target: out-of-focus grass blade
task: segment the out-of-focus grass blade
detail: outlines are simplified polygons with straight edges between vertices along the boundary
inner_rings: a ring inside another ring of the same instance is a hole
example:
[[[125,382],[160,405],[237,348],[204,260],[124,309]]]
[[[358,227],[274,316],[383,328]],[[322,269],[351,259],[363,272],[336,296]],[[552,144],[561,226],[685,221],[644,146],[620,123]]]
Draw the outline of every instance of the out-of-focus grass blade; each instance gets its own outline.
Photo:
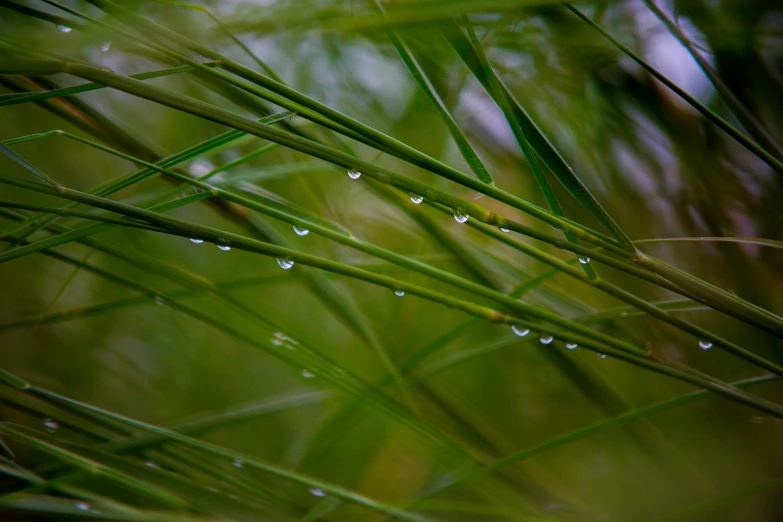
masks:
[[[419,522],[429,521],[430,519],[406,512],[349,490],[269,464],[258,459],[203,441],[115,413],[36,387],[37,392],[70,407],[85,409],[136,428],[167,437],[172,441],[176,441],[231,460],[240,459],[246,465],[307,486],[321,489],[350,502],[361,504],[404,520]],[[134,472],[143,476],[148,480],[163,474],[142,465],[137,465],[103,452],[68,445],[68,450],[46,441],[47,437],[22,427],[13,427],[7,424],[0,424],[0,431],[8,433],[79,467],[101,471],[114,478],[124,480],[127,485],[137,484],[146,491],[146,482],[131,477],[129,473]],[[160,498],[181,505],[181,500],[157,490],[153,490]],[[172,477],[166,477],[163,483],[171,482]],[[213,499],[204,502],[209,506]],[[119,468],[119,472],[108,466]]]
[[[39,170],[22,157],[9,148],[0,141],[0,153],[4,155],[31,173],[38,179],[51,186],[56,187],[60,185],[54,181]]]
[[[60,442],[46,435],[22,426],[16,426],[3,422],[0,426],[0,432],[12,437],[83,470],[103,476],[110,480],[139,492],[168,506],[176,508],[184,508],[188,505],[178,496],[154,487],[146,481],[102,463],[84,455],[73,447],[63,447]]]
[[[724,237],[690,237],[668,238],[657,238],[634,240],[635,244],[675,243],[678,242],[730,242],[755,245],[770,247],[779,249],[783,249],[783,241],[762,238],[746,237],[732,237],[726,236]]]
[[[324,516],[330,513],[339,507],[342,503],[338,498],[329,497],[324,499],[315,506],[304,516],[298,522],[316,522]]]
[[[779,160],[783,159],[783,150],[774,138],[764,126],[722,80],[717,72],[707,60],[702,56],[684,33],[677,22],[671,20],[661,8],[652,0],[644,0],[645,4],[666,26],[672,34],[688,51],[711,82],[726,105],[752,137]]]
[[[691,505],[676,511],[668,515],[650,520],[649,522],[675,522],[683,520],[705,520],[708,514],[712,513],[721,508],[725,509],[737,502],[751,496],[766,492],[778,490],[783,488],[783,477],[778,477],[718,496],[712,499]]]
[[[597,23],[571,4],[563,2],[565,7],[596,30],[604,37],[653,76],[660,81],[722,130],[780,174],[783,174],[783,163],[778,159],[745,135],[709,108],[704,105],[673,82],[653,67],[640,56],[623,44]]]
[[[35,520],[49,520],[53,517],[59,518],[93,520],[108,520],[124,522],[212,522],[215,518],[182,513],[134,509],[111,502],[88,502],[81,500],[72,500],[57,496],[40,494],[20,493],[0,496],[0,512],[12,517],[19,516],[21,521],[33,516]]]
[[[387,27],[387,33],[394,46],[406,67],[420,88],[431,102],[445,123],[461,154],[476,176],[482,181],[490,185],[495,183],[483,163],[469,143],[441,98],[411,51],[402,39],[392,27]],[[387,21],[386,10],[379,0],[373,0],[377,9]]]
[[[66,96],[70,96],[91,91],[106,88],[102,84],[89,83],[82,85],[39,92],[11,93],[0,95],[0,107],[26,103],[35,102]],[[186,65],[182,66],[156,71],[131,75],[134,79],[144,80],[194,71],[193,67]],[[215,64],[209,63],[203,65],[211,66]]]
[[[503,94],[497,93],[495,101],[502,107],[507,106],[511,114],[506,116],[509,122],[516,121],[523,136],[523,141],[526,141],[570,194],[628,249],[632,249],[632,244],[623,231],[606,212],[575,173],[502,82],[487,65],[481,54],[466,36],[455,21],[449,20],[442,24],[444,35],[461,59],[491,96],[499,89]]]
[[[675,408],[712,396],[709,390],[701,390],[632,410],[608,420],[598,422],[531,448],[511,455],[477,472],[473,472],[457,479],[448,484],[430,491],[419,499],[413,505],[424,499],[433,497],[457,486],[473,480],[488,473],[537,454],[586,437],[613,427],[621,425],[657,412]],[[743,388],[774,381],[779,377],[772,375],[759,376],[732,383],[736,388]]]

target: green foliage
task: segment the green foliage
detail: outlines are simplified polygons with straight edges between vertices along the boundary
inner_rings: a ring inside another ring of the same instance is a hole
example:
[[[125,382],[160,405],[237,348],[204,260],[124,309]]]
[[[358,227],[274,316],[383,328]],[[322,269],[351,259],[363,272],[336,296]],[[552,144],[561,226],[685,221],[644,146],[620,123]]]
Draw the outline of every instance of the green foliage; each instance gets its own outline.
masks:
[[[779,11],[768,2],[560,2],[512,0],[220,2],[0,1],[0,240],[0,344],[0,513],[16,519],[381,521],[544,520],[778,520],[783,515],[780,434],[783,413],[781,223],[783,106],[776,69],[783,60]]]

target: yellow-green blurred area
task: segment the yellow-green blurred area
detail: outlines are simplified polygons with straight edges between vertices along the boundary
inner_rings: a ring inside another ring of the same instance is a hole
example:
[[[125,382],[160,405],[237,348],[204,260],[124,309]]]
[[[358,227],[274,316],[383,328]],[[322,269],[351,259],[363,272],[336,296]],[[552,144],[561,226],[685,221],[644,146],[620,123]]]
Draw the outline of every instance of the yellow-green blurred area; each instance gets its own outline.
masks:
[[[712,393],[624,419],[622,414],[701,390],[700,386],[580,345],[541,329],[518,337],[505,320],[498,324],[427,298],[416,287],[477,307],[515,315],[499,302],[275,217],[211,196],[165,212],[168,216],[291,249],[391,279],[370,280],[315,267],[235,247],[224,252],[214,241],[67,216],[19,227],[22,220],[40,213],[17,205],[56,207],[73,204],[55,195],[1,183],[0,193],[0,370],[0,435],[12,452],[0,457],[0,513],[9,520],[104,519],[110,520],[439,521],[775,521],[783,519],[783,418]],[[392,43],[391,34],[403,43],[499,189],[544,209],[551,208],[504,111],[450,44],[445,27],[474,32],[496,76],[631,241],[667,238],[764,238],[759,241],[639,242],[637,248],[780,319],[783,292],[783,163],[783,5],[773,0],[578,1],[574,7],[691,97],[690,104],[564,5],[548,1],[370,0],[234,0],[227,2],[118,1],[125,8],[464,173],[476,177],[444,120]],[[64,187],[87,193],[143,166],[62,134],[9,142],[57,129],[152,164],[232,130],[227,126],[110,87],[20,104],[17,93],[81,86],[88,81],[70,74],[11,74],[8,63],[52,59],[93,65],[123,76],[183,67],[181,72],[143,81],[252,120],[279,113],[271,127],[317,142],[470,202],[555,240],[553,245],[513,231],[494,235],[457,220],[427,194],[410,194],[367,175],[352,180],[345,167],[248,134],[171,166],[177,172],[320,223],[364,244],[371,244],[506,295],[523,285],[522,302],[648,351],[652,359],[723,384],[770,375],[770,370],[659,319],[504,242],[503,237],[523,242],[665,310],[776,365],[783,364],[782,340],[772,332],[601,262],[580,263],[561,230],[508,204],[349,136],[238,84],[249,82],[187,46],[143,28],[104,1],[0,1],[0,94],[0,138],[16,156],[0,153],[0,176],[46,186],[19,158]],[[144,179],[102,197],[142,208],[205,192],[153,171]],[[608,231],[536,156],[542,174],[568,219],[608,236]],[[214,444],[228,452],[212,451],[91,410],[88,405]],[[783,386],[773,376],[742,391],[775,405],[783,403]],[[23,256],[11,252],[74,230],[88,231]],[[758,147],[755,153],[707,116],[707,111]],[[69,209],[119,218],[117,211],[80,204]],[[189,67],[185,59],[207,64],[226,78]],[[26,380],[33,389],[14,388],[10,375]],[[482,469],[512,455],[494,470]]]

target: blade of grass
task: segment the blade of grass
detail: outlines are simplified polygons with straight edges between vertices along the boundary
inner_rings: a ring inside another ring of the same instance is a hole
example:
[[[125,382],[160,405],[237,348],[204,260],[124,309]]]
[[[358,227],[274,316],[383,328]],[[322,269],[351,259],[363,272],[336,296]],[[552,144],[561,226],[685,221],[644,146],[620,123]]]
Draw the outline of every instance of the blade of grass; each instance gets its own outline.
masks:
[[[722,237],[689,237],[667,238],[657,238],[634,240],[634,244],[648,244],[665,243],[688,242],[731,242],[745,244],[764,246],[779,249],[783,249],[783,241],[779,241],[770,239],[749,237],[734,237],[724,236]]]
[[[653,0],[645,0],[645,4],[650,10],[667,28],[672,34],[691,55],[718,92],[726,105],[752,137],[771,154],[779,160],[783,160],[783,150],[772,135],[721,79],[718,74],[709,63],[698,51],[683,32],[679,25],[670,19],[663,10],[658,7]]]
[[[466,482],[474,480],[491,472],[518,461],[529,458],[537,454],[586,437],[613,427],[619,426],[654,413],[683,406],[690,403],[712,396],[709,390],[701,390],[632,410],[611,419],[595,423],[544,443],[511,455],[479,471],[463,476],[445,485],[430,491],[425,495],[419,498],[413,505],[427,498],[431,498]],[[777,380],[779,378],[771,374],[742,380],[731,384],[739,389]]]
[[[578,235],[584,231],[581,226],[563,218],[550,213],[521,199],[471,177],[407,146],[394,139],[343,114],[315,101],[288,87],[268,78],[206,48],[126,9],[112,2],[101,0],[90,0],[97,6],[126,21],[129,19],[148,30],[171,40],[211,59],[220,60],[222,68],[281,96],[270,101],[293,110],[307,119],[314,113],[325,116],[327,120],[321,118],[319,122],[334,130],[343,133],[384,151],[396,151],[397,156],[468,187],[493,197],[560,228]],[[260,96],[268,98],[269,91],[259,91],[224,74],[223,79]],[[46,1],[94,23],[99,22],[54,2]],[[178,55],[178,59],[195,66],[200,66],[182,55]],[[205,72],[215,75],[220,74],[216,71],[205,68]],[[604,238],[610,244],[614,244],[615,240]],[[348,164],[343,166],[350,168],[357,166]],[[345,133],[344,129],[352,129],[349,133]],[[339,127],[335,127],[332,121],[338,123]],[[590,231],[592,235],[603,235]]]
[[[396,33],[392,27],[388,27],[386,31],[388,36],[404,64],[419,87],[430,101],[446,125],[448,130],[464,159],[478,179],[489,185],[494,185],[493,179],[480,159],[460,129],[454,118],[428,78],[425,72],[401,37]],[[384,19],[388,20],[387,13],[380,0],[373,0],[375,9],[382,15]]]
[[[603,227],[611,233],[624,249],[629,250],[632,244],[620,227],[616,224],[550,142],[512,95],[492,69],[482,52],[480,45],[476,47],[476,39],[472,42],[465,35],[457,24],[453,20],[441,25],[444,36],[457,54],[502,110],[529,162],[535,173],[538,165],[532,151],[539,156],[550,170],[571,195],[594,216]],[[547,191],[548,185],[541,173],[536,176],[550,206],[554,200],[554,195]],[[566,227],[563,232],[571,232]],[[550,223],[560,228],[558,224]]]
[[[783,163],[755,142],[746,136],[717,114],[694,98],[648,63],[641,57],[619,41],[601,26],[571,4],[563,2],[563,6],[589,25],[626,55],[632,59],[653,76],[732,138],[764,162],[779,174],[783,174]]]
[[[88,84],[65,88],[51,90],[40,92],[14,93],[0,95],[0,107],[26,103],[37,102],[45,100],[88,92],[105,88],[105,86],[94,83],[88,83]],[[190,66],[186,65],[162,70],[136,74],[129,76],[139,80],[144,80],[189,72],[195,69]],[[206,66],[214,66],[214,63],[205,63]]]

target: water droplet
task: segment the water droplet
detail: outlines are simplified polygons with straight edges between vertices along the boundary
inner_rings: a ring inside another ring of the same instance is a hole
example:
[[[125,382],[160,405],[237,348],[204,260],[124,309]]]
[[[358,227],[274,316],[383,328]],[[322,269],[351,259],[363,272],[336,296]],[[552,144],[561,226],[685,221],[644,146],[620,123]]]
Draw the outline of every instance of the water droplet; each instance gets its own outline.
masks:
[[[578,344],[576,343],[566,343],[565,346],[567,349],[572,350],[578,347]]]
[[[322,497],[326,496],[326,492],[319,488],[311,487],[310,489],[309,487],[309,492],[313,495],[317,497]]]
[[[559,227],[555,225],[551,225],[551,228],[555,230],[559,230]]]
[[[551,336],[544,336],[540,337],[540,342],[543,344],[547,345],[551,343],[554,339],[553,336],[549,335]]]
[[[699,343],[699,347],[703,350],[709,350],[713,345],[713,343],[709,341],[704,340],[700,340]]]
[[[155,304],[161,306],[165,305],[165,299],[160,296],[155,296],[154,300]]]
[[[293,227],[294,232],[299,236],[305,236],[309,234],[309,229],[301,228],[300,228],[295,225]]]
[[[513,332],[518,336],[523,337],[529,334],[530,333],[530,329],[515,325],[511,326]]]
[[[599,358],[605,359],[607,356],[608,355],[601,353],[599,353],[597,354]]]
[[[190,238],[190,241],[195,244],[201,244],[205,241],[202,239],[194,238]]]
[[[347,173],[350,178],[355,180],[356,179],[360,178],[361,174],[361,172],[354,170],[349,170]]]
[[[86,502],[82,501],[78,501],[74,503],[74,506],[79,510],[84,511],[88,511],[91,509],[89,504]]]
[[[220,250],[225,251],[230,251],[231,249],[232,248],[228,245],[222,245],[218,244],[217,246]]]
[[[110,50],[111,45],[111,41],[106,41],[100,48],[100,49],[102,52],[106,52]]]
[[[153,469],[160,469],[160,465],[154,461],[150,460],[145,463],[146,466]]]
[[[237,458],[233,460],[233,466],[237,468],[241,468],[244,466],[244,462],[241,459]]]
[[[281,258],[276,258],[276,260],[278,264],[282,269],[287,270],[293,267],[295,263],[295,262],[288,257],[285,257]]]
[[[410,194],[410,199],[412,203],[416,204],[420,204],[424,199],[424,197],[413,193]]]
[[[469,218],[469,216],[463,209],[459,208],[455,208],[454,211],[453,215],[455,220],[459,223],[465,223]]]
[[[316,375],[310,371],[306,369],[304,369],[301,371],[301,375],[305,378],[310,379],[310,378],[314,378]]]
[[[405,296],[406,292],[402,290],[394,290],[394,294],[399,297]]]
[[[511,232],[510,231],[510,229],[506,228],[500,227],[500,230],[505,233]]]
[[[43,425],[47,432],[52,433],[53,433],[59,428],[59,424],[54,420],[50,418],[48,418],[43,421]]]
[[[585,256],[580,255],[576,257],[578,258],[578,261],[582,264],[586,264],[590,262],[590,258]]]
[[[64,25],[58,25],[57,28],[60,32],[64,33],[68,33],[72,31],[72,28],[68,26]]]

